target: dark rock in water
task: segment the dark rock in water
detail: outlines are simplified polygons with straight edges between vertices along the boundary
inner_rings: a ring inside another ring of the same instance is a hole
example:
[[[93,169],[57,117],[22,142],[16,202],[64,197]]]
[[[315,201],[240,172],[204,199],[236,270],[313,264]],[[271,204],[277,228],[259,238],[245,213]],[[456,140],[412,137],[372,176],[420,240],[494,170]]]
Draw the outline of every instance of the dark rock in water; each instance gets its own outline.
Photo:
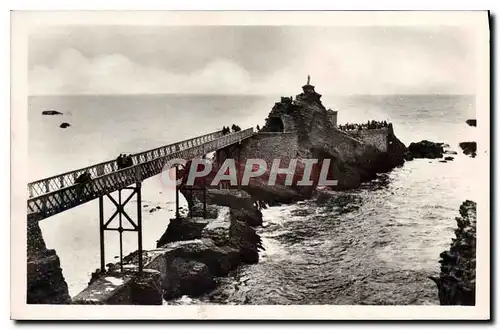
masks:
[[[477,154],[477,143],[475,142],[460,142],[459,145],[465,155],[468,155],[472,157],[473,159]]]
[[[456,237],[453,239],[449,249],[440,254],[441,273],[439,277],[430,277],[437,285],[439,292],[440,305],[467,305],[471,306],[475,305],[476,260],[476,203],[467,199],[460,207],[460,217],[456,217],[457,225],[455,232]]]
[[[447,156],[443,159],[446,161],[450,161],[454,160],[454,157],[448,156]]]
[[[66,128],[72,126],[68,123],[65,122],[59,125],[61,126],[58,127],[62,128]]]
[[[47,111],[42,111],[42,115],[62,115],[63,113],[53,110],[45,110]]]
[[[469,126],[476,127],[477,125],[477,120],[475,119],[470,119],[466,120],[466,122]]]
[[[184,295],[197,296],[211,290],[215,287],[216,283],[214,279],[214,275],[210,273],[208,266],[202,262],[190,260],[185,260],[181,258],[174,258],[169,265],[168,280],[167,278],[168,286],[168,290],[165,290],[164,296],[165,300]]]
[[[171,242],[162,248],[170,250],[169,257],[176,257],[188,260],[198,261],[207,265],[212,275],[217,276],[223,276],[228,274],[230,270],[236,266],[239,259],[239,251],[235,248],[224,246],[218,246],[210,239],[203,238],[195,240],[187,241]]]
[[[440,163],[447,163],[447,161],[445,160],[439,160]]]
[[[408,159],[417,158],[430,158],[428,159],[442,158],[444,151],[443,147],[443,143],[437,143],[425,140],[415,143],[411,143],[408,148],[408,153],[404,156]]]
[[[249,209],[231,209],[231,217],[234,219],[244,222],[250,226],[258,226],[262,225],[263,220],[261,211],[255,208],[251,208]]]

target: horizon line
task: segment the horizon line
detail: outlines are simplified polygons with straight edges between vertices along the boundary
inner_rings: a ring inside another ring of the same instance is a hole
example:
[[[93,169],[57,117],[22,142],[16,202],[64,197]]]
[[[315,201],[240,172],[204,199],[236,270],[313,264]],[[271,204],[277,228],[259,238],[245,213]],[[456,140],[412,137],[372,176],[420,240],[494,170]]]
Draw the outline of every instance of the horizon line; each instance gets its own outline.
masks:
[[[284,97],[288,97],[289,95],[278,94],[252,93],[199,93],[160,92],[158,93],[126,93],[128,94],[120,93],[79,93],[57,94],[28,94],[27,97],[52,97],[83,96],[127,96],[160,96],[164,95],[179,96],[222,96],[226,97],[237,96],[255,96]],[[325,94],[317,93],[323,96],[427,96],[431,95],[436,96],[475,96],[475,93],[362,93],[340,94],[331,93],[329,94]],[[297,94],[293,94],[295,97]]]

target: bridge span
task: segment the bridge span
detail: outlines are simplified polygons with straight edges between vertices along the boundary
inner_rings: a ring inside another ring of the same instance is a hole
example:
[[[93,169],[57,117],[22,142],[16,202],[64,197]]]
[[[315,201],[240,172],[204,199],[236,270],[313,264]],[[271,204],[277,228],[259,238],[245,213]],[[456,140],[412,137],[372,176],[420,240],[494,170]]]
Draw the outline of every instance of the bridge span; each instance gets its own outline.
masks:
[[[202,156],[241,141],[253,135],[253,127],[242,131],[224,135],[219,131],[178,142],[132,155],[133,166],[123,169],[118,169],[115,159],[57,175],[29,183],[28,188],[29,198],[27,202],[28,216],[41,220],[126,187],[161,173],[167,161],[172,159],[179,158],[188,160]],[[75,184],[76,178],[87,171],[91,174],[91,180],[83,184]]]
[[[28,251],[30,251],[32,242],[29,238],[29,228],[33,226],[33,223],[99,198],[100,241],[101,259],[101,271],[105,273],[104,242],[104,230],[119,231],[120,247],[120,263],[123,273],[123,256],[122,233],[126,231],[138,232],[139,272],[142,272],[142,218],[141,195],[142,181],[156,175],[160,174],[169,160],[178,158],[189,160],[196,158],[240,142],[254,135],[253,128],[248,129],[223,135],[222,131],[218,131],[164,146],[132,155],[133,165],[120,170],[115,159],[29,183],[28,188],[27,212],[28,228]],[[131,200],[133,196],[137,196],[137,217],[135,222],[125,211],[125,205]],[[111,202],[116,206],[116,211],[105,222],[104,213],[104,197],[108,197]],[[90,179],[83,183],[77,183],[76,179],[87,171],[90,175]],[[179,216],[179,191],[177,186],[176,193],[176,216]],[[123,199],[122,192],[127,190],[132,191],[130,195]],[[131,224],[133,228],[125,228],[122,223],[126,220]],[[114,218],[118,218],[118,226],[110,226]],[[117,198],[112,196],[112,192],[118,192]]]

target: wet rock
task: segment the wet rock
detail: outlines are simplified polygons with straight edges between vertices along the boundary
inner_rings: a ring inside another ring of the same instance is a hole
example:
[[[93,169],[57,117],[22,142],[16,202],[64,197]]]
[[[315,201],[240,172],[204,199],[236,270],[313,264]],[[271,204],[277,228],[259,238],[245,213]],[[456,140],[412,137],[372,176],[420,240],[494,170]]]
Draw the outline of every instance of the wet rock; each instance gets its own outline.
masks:
[[[430,158],[428,159],[442,158],[444,151],[443,147],[443,143],[439,143],[433,142],[427,140],[423,140],[420,142],[414,142],[409,145],[407,154],[405,156],[407,160],[418,158]]]
[[[457,225],[455,232],[455,238],[453,238],[449,249],[440,254],[441,271],[439,277],[430,277],[437,285],[440,303],[442,305],[475,305],[476,260],[476,203],[467,199],[460,207],[460,217],[456,217]]]
[[[475,142],[460,142],[459,145],[465,155],[468,155],[473,158],[477,155],[477,143]]]
[[[163,305],[163,292],[162,287],[163,281],[161,272],[154,270],[149,269],[145,269],[141,274],[138,274],[133,278],[131,286],[130,291],[131,304],[136,305]]]
[[[164,286],[166,289],[163,296],[166,299],[170,299],[184,295],[197,296],[209,291],[215,287],[216,283],[213,275],[206,264],[197,261],[187,260],[180,258],[173,258],[168,266],[167,278]]]
[[[440,163],[447,163],[447,161],[445,160],[439,160]]]
[[[64,123],[61,123],[59,127],[62,128],[66,128],[72,126],[68,123],[66,122],[62,122]]]
[[[202,237],[211,239],[217,246],[231,246],[232,244],[230,234],[230,230],[231,222],[227,213],[226,216],[222,216],[217,219],[211,220],[208,224],[202,231]]]
[[[197,240],[173,242],[166,245],[162,248],[168,251],[166,254],[167,258],[181,258],[185,260],[197,261],[205,264],[209,269],[211,274],[215,276],[222,276],[227,275],[229,271],[237,265],[239,251],[235,248],[218,246],[210,239],[204,238]]]
[[[470,119],[466,120],[466,122],[469,126],[476,127],[477,125],[477,120],[475,119]]]
[[[263,216],[261,211],[254,207],[253,207],[249,209],[231,209],[231,215],[232,219],[238,220],[244,222],[250,226],[258,226],[262,225],[263,221]]]
[[[157,248],[161,247],[168,243],[178,241],[198,239],[202,237],[202,232],[209,222],[208,220],[201,218],[180,218],[178,219],[174,218],[171,219],[166,231],[157,242]]]
[[[236,219],[231,219],[230,232],[231,241],[233,246],[237,247],[239,251],[239,256],[242,262],[250,264],[258,262],[259,258],[259,251],[264,249],[261,238],[254,229],[244,222]]]
[[[444,160],[449,161],[455,160],[454,159],[454,157],[448,156],[447,155],[444,159]]]

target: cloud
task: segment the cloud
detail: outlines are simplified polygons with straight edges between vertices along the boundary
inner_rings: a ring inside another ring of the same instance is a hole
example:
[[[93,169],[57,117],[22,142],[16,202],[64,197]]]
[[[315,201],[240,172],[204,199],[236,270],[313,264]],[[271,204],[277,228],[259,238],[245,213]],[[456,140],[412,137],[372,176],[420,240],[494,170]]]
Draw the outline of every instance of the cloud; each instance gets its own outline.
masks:
[[[248,72],[229,60],[217,59],[198,70],[186,74],[172,73],[160,68],[138,64],[121,54],[102,55],[89,59],[76,49],[66,49],[59,54],[52,67],[40,65],[35,65],[29,73],[30,94],[34,95],[53,94],[123,94],[146,93],[248,93],[247,87],[252,83]]]
[[[339,28],[335,29],[303,28],[254,29],[250,28],[221,27],[213,30],[175,29],[176,34],[183,37],[173,37],[172,31],[152,30],[145,34],[130,35],[107,32],[104,37],[94,37],[87,31],[73,31],[65,37],[50,38],[32,39],[29,76],[30,94],[136,94],[159,93],[245,94],[292,94],[298,92],[306,77],[310,73],[318,92],[325,94],[405,94],[432,93],[475,93],[475,60],[469,36],[456,29],[406,29],[402,28],[382,29]]]

